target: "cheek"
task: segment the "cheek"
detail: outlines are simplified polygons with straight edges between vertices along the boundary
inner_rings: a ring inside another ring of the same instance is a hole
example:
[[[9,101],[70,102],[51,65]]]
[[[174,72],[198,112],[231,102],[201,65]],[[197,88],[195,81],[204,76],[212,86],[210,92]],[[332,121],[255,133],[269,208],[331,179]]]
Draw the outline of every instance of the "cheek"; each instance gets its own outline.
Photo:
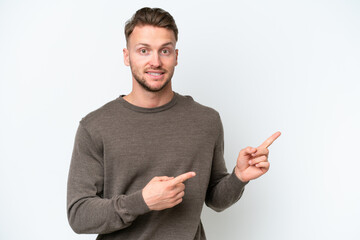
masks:
[[[133,68],[138,69],[140,69],[145,67],[147,62],[144,58],[138,57],[130,57],[130,64]]]
[[[175,67],[177,64],[177,59],[172,57],[173,58],[167,58],[163,60],[163,65],[165,65],[169,67]]]

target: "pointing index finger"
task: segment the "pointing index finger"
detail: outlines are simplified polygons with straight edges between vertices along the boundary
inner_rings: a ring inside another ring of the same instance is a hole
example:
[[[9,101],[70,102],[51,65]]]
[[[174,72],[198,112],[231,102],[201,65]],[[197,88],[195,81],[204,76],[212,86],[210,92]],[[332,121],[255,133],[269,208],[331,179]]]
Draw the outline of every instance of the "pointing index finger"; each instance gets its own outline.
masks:
[[[281,135],[281,131],[280,133],[279,131],[275,133],[261,144],[259,147],[267,148]]]
[[[183,174],[182,174],[178,176],[172,180],[171,180],[174,184],[175,185],[179,183],[182,183],[191,178],[195,176],[197,174],[194,172],[188,172]]]

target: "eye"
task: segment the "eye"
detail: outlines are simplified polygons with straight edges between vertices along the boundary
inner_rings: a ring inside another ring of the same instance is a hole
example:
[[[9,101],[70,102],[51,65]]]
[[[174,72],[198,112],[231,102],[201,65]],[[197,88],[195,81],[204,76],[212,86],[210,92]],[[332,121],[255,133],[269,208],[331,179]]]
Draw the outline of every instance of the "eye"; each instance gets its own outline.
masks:
[[[141,50],[140,48],[140,53],[143,54],[147,54],[148,52],[146,49],[142,48]]]
[[[170,50],[168,49],[162,49],[161,52],[161,54],[165,55],[169,55],[170,54]]]

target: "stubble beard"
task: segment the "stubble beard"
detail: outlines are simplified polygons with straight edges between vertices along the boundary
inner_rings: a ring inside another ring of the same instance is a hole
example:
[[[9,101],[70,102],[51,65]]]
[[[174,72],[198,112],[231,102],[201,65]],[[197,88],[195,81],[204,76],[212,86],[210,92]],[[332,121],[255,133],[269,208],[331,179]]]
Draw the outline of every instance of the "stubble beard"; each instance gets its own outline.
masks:
[[[166,80],[164,84],[159,87],[155,88],[150,86],[146,81],[145,77],[141,77],[139,73],[134,70],[131,64],[130,65],[130,66],[133,78],[138,82],[141,87],[147,91],[152,92],[159,92],[165,88],[168,85],[172,78],[174,71],[174,70],[171,72],[169,72],[163,69],[158,68],[156,69],[151,69],[154,70],[160,70],[164,71],[164,75],[165,73],[169,73],[168,79]],[[146,74],[145,72],[144,74]]]

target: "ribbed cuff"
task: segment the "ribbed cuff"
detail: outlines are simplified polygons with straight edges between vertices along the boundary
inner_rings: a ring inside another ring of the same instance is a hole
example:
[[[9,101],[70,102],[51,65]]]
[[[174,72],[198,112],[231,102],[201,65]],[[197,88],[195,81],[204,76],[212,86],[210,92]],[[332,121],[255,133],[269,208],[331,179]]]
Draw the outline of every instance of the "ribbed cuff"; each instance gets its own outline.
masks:
[[[141,215],[146,213],[150,211],[143,198],[142,194],[142,190],[140,190],[132,194],[128,195],[123,199],[125,208],[126,209],[128,214],[135,216]]]
[[[230,176],[229,180],[230,184],[231,184],[239,188],[244,188],[246,184],[247,185],[249,182],[250,181],[244,182],[243,182],[239,179],[235,173],[235,169],[234,167],[232,174]]]

